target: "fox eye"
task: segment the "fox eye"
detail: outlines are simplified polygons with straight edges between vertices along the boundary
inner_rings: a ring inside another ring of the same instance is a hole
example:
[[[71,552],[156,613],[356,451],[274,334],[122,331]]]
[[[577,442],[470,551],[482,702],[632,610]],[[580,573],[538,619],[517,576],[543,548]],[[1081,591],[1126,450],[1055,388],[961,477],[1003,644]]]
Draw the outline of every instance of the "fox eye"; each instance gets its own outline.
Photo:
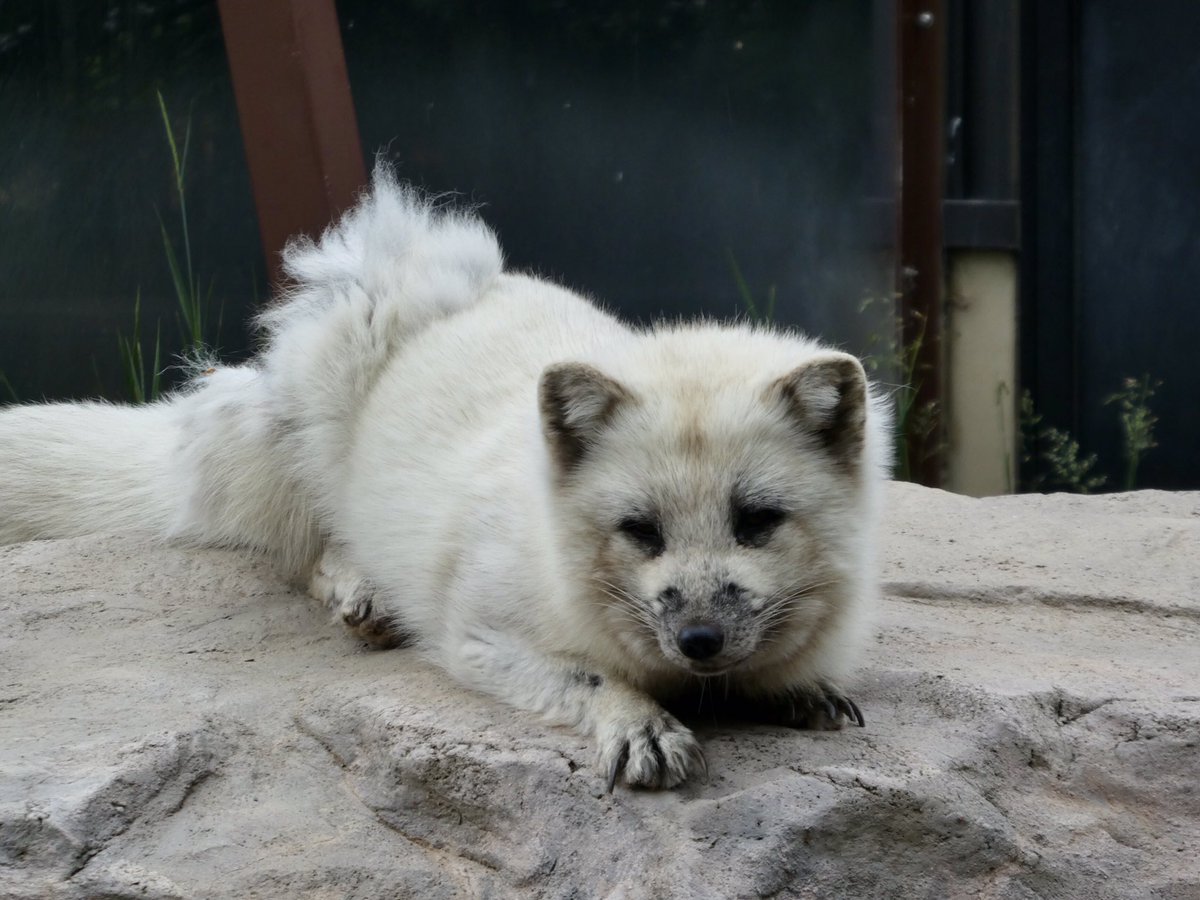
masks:
[[[772,535],[786,517],[785,511],[776,507],[764,506],[737,506],[734,511],[733,531],[736,541],[742,546],[755,548],[764,546],[770,539]]]
[[[645,553],[650,556],[659,556],[665,549],[665,540],[663,536],[661,526],[657,519],[649,516],[633,516],[623,519],[618,526],[618,531]]]

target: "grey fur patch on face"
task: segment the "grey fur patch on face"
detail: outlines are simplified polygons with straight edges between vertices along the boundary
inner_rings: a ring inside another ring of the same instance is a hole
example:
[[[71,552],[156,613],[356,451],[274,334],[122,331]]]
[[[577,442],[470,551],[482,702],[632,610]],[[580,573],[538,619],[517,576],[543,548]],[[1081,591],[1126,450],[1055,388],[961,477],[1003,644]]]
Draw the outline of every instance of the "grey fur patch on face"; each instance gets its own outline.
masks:
[[[603,685],[604,679],[602,675],[585,671],[581,669],[575,672],[573,678],[580,684],[593,689],[598,688]]]

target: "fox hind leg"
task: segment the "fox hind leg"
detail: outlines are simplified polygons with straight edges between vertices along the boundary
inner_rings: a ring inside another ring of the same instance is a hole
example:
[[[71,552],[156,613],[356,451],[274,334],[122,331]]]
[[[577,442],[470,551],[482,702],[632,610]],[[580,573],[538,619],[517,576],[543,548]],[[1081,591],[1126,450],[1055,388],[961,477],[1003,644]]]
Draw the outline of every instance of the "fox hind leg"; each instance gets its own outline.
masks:
[[[341,550],[328,544],[313,568],[308,585],[309,594],[327,606],[342,623],[359,637],[379,650],[395,647],[405,643],[407,637],[390,616],[383,612],[375,585],[347,561]]]

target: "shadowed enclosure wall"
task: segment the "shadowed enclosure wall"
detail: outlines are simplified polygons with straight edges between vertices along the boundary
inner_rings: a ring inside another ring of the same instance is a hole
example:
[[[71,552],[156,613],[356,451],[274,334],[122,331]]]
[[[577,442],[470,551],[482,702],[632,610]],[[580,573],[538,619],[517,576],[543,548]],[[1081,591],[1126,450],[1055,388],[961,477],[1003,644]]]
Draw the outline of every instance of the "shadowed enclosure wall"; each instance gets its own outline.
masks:
[[[498,229],[512,265],[533,268],[592,294],[635,320],[667,315],[772,315],[855,349],[886,353],[887,319],[859,314],[863,299],[890,297],[890,223],[865,199],[891,196],[894,173],[887,151],[893,111],[891,5],[873,0],[697,4],[621,2],[598,8],[538,0],[510,4],[341,1],[338,13],[365,152],[381,151],[408,178],[435,192],[456,191]],[[244,323],[267,293],[254,208],[215,4],[198,0],[68,0],[55,4],[21,0],[0,7],[0,320],[0,366],[20,398],[123,395],[117,336],[132,337],[135,298],[141,302],[141,336],[148,352],[159,334],[168,365],[179,331],[163,228],[182,257],[181,211],[156,92],[161,91],[179,142],[190,132],[185,179],[195,280],[212,305],[213,343],[235,358],[251,343]]]

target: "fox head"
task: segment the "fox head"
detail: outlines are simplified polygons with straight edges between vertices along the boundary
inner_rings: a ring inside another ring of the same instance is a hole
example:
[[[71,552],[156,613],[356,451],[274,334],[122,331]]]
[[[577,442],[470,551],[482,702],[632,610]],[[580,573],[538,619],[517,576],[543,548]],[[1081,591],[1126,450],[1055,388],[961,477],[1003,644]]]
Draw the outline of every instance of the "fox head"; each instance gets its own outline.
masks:
[[[873,477],[867,446],[871,402],[863,366],[850,355],[753,331],[718,344],[708,332],[681,330],[644,343],[647,353],[610,362],[564,362],[545,369],[540,382],[540,418],[550,457],[557,522],[564,552],[611,639],[640,663],[701,676],[756,670],[802,653],[837,608],[855,559],[863,479]]]

